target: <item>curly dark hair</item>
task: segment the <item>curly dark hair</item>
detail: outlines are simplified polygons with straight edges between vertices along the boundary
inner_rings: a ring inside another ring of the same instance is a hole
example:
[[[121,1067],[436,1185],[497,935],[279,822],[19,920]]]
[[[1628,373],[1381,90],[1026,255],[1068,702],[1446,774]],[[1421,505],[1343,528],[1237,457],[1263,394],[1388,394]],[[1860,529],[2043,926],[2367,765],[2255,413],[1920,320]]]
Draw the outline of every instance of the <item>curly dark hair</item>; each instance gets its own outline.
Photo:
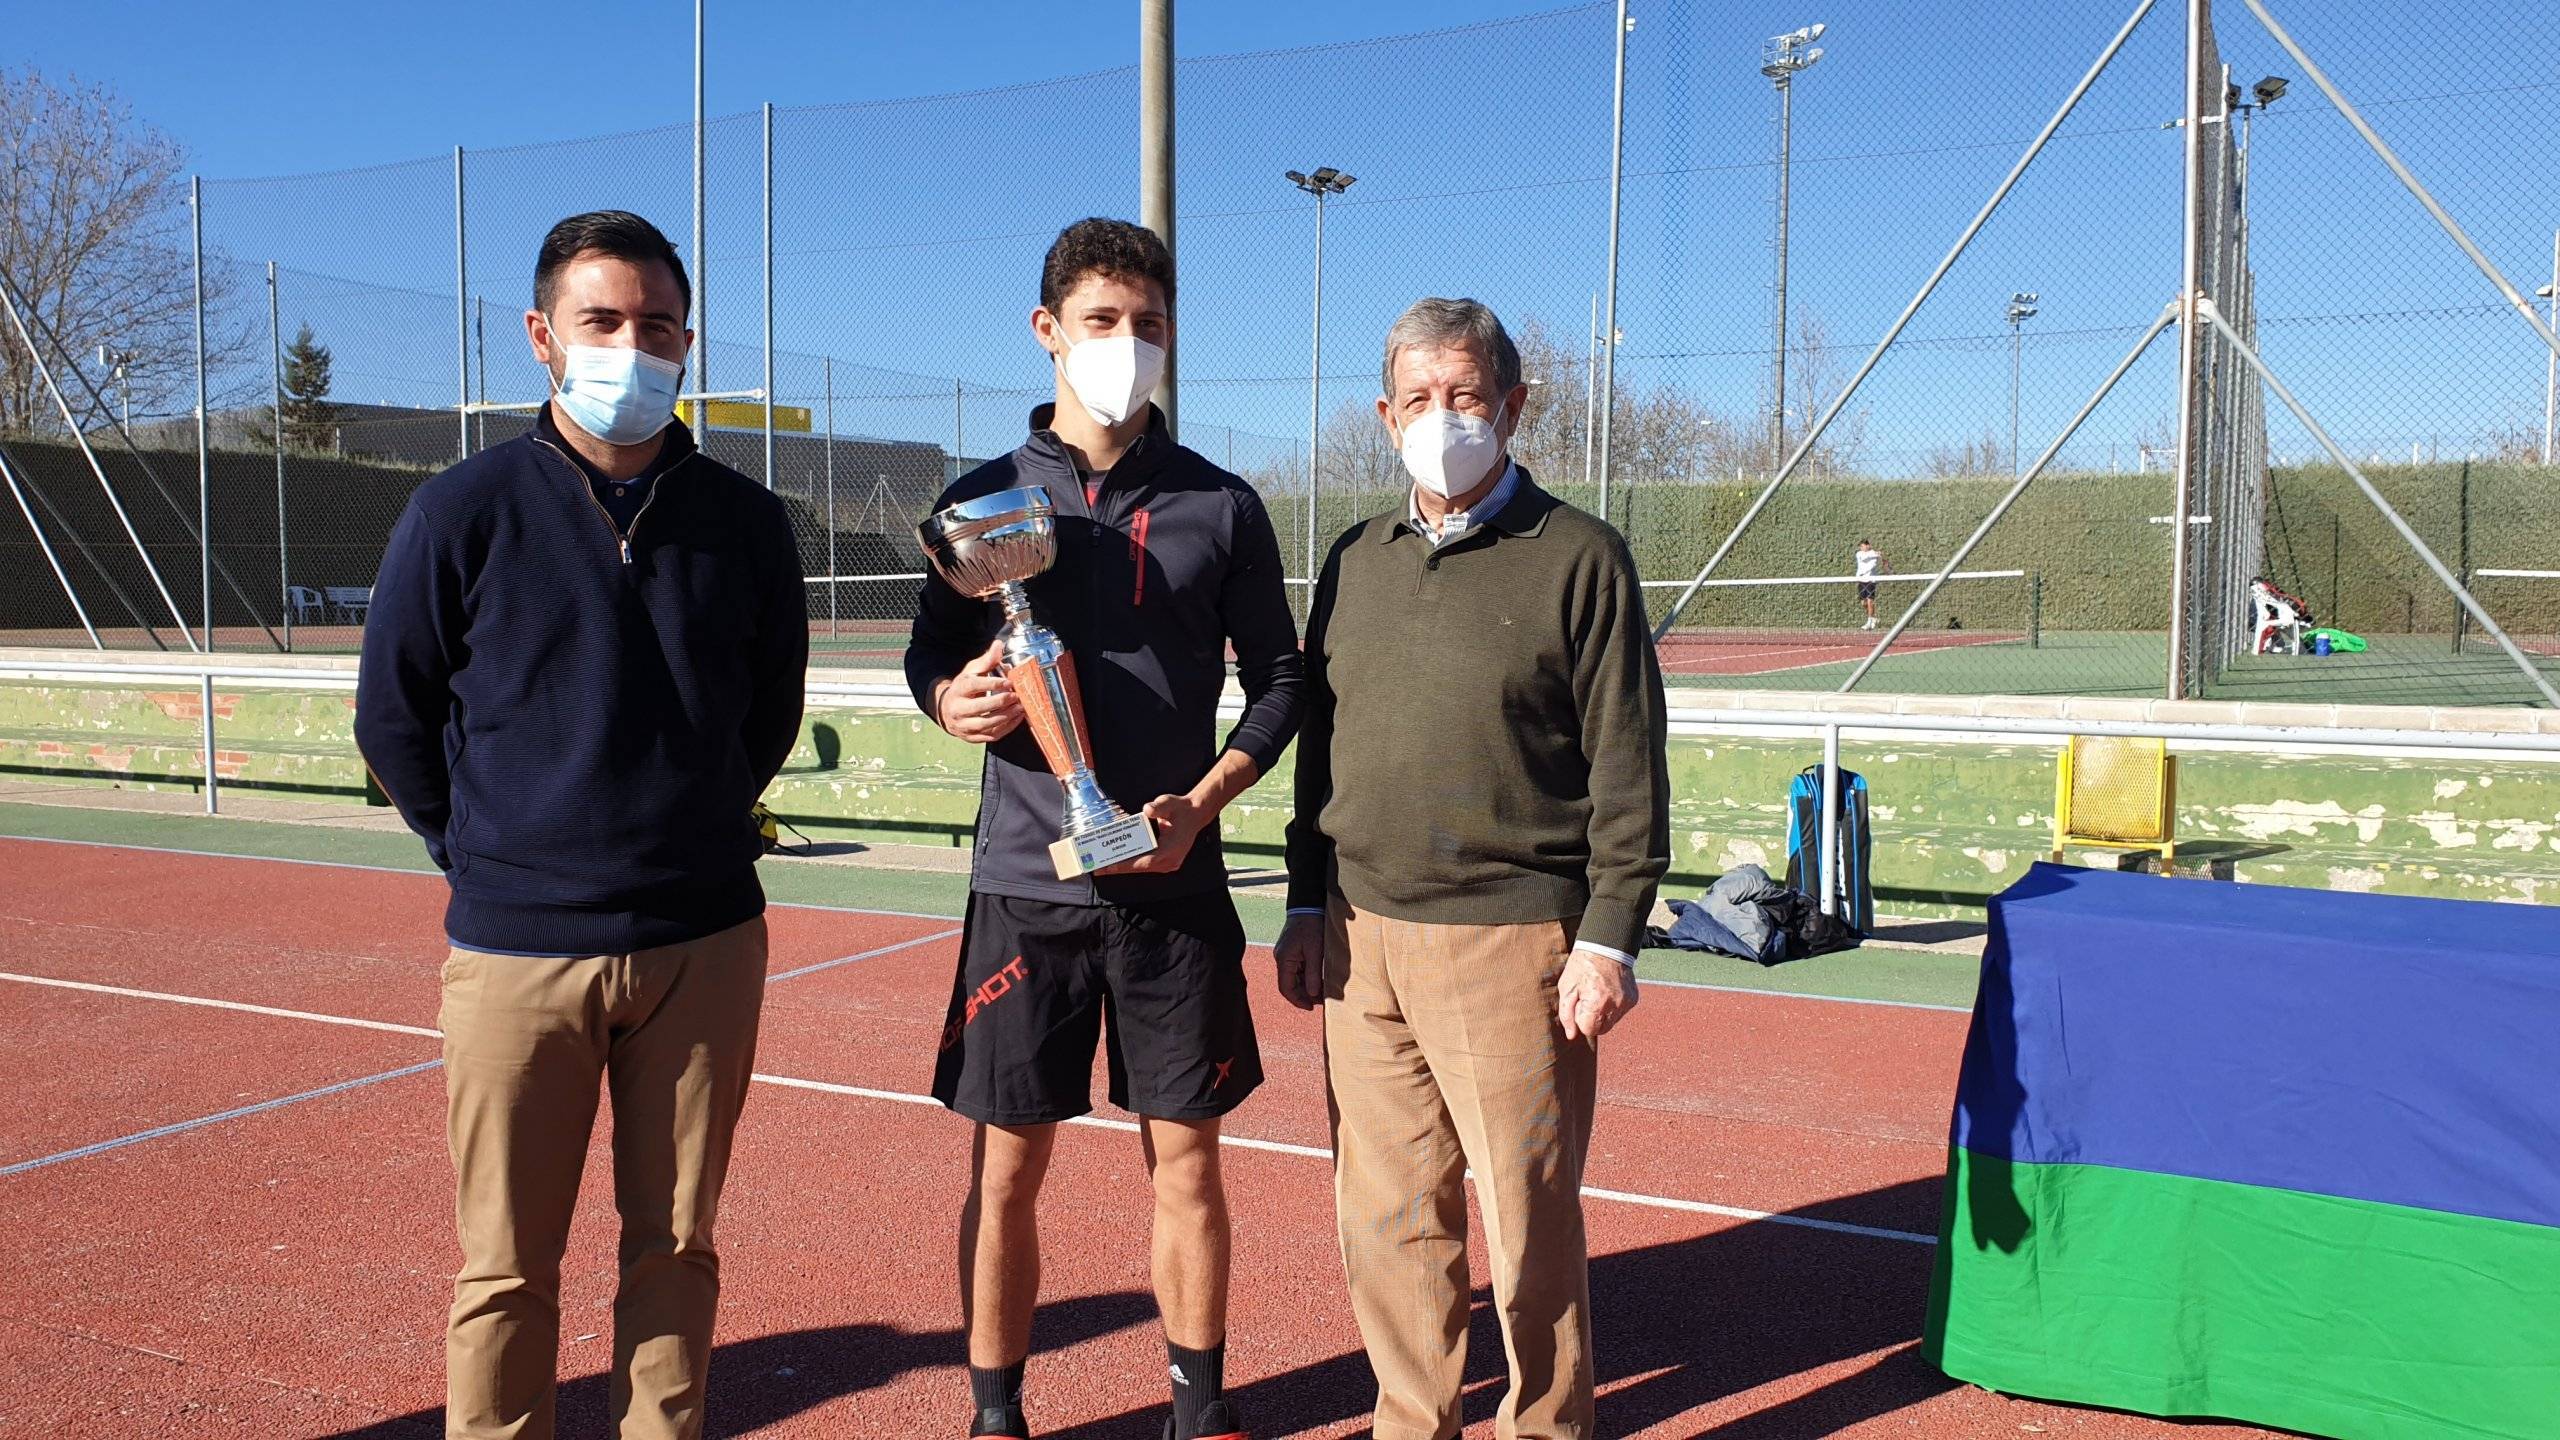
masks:
[[[1040,304],[1054,315],[1066,296],[1081,282],[1094,275],[1156,282],[1170,307],[1175,288],[1173,257],[1161,238],[1147,228],[1121,220],[1093,216],[1065,227],[1047,252],[1042,271]]]

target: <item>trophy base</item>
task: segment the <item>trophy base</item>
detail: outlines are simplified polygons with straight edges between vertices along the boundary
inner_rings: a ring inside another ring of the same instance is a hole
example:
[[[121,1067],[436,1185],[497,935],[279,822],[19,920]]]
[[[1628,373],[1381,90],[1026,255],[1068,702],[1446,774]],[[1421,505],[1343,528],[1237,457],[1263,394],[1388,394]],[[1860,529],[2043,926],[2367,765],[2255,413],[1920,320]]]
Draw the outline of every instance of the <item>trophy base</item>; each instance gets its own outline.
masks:
[[[1133,815],[1079,835],[1063,838],[1048,847],[1057,876],[1062,880],[1077,879],[1097,871],[1153,852],[1157,847],[1157,838],[1152,822],[1143,814]]]

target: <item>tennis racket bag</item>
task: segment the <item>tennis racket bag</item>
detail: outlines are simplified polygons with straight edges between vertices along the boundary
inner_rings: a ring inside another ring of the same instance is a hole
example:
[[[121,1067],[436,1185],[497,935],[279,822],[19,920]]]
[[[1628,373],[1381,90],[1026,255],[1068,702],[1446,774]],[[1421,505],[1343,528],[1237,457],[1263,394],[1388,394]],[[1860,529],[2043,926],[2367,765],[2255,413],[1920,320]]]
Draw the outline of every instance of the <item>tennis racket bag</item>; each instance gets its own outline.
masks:
[[[1839,862],[1835,869],[1838,897],[1836,915],[1862,935],[1873,931],[1873,895],[1870,874],[1872,847],[1867,783],[1861,775],[1843,768],[1838,773],[1838,824]],[[1785,884],[1819,903],[1819,866],[1816,862],[1821,832],[1822,769],[1817,764],[1800,772],[1791,782],[1788,799],[1789,827]]]

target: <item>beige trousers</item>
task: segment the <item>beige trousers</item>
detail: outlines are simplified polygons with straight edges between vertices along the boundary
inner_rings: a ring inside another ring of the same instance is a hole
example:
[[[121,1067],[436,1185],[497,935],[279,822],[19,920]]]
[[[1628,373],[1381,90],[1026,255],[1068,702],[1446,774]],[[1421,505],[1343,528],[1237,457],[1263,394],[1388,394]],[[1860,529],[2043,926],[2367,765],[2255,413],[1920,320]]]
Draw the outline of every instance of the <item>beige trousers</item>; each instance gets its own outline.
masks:
[[[760,918],[702,940],[624,955],[537,959],[454,950],[443,968],[441,1013],[462,1261],[447,1330],[447,1435],[454,1440],[551,1440],[559,1341],[559,1278],[601,1086],[612,1096],[615,1199],[621,1222],[610,1409],[622,1440],[692,1440],[699,1435],[719,1280],[713,1223],[753,1062],[765,974],[766,926]]]
[[[1497,1436],[1582,1439],[1593,1434],[1593,1383],[1585,1237],[1579,1192],[1594,1114],[1596,1046],[1565,1039],[1556,1018],[1558,981],[1574,940],[1570,922],[1471,927],[1407,922],[1356,911],[1337,894],[1329,915],[1325,1041],[1336,1172],[1339,1235],[1353,1307],[1380,1387],[1373,1421],[1376,1440],[1445,1440],[1458,1435],[1469,1309],[1465,1172],[1472,1169],[1485,1222],[1494,1300],[1509,1363],[1509,1388],[1496,1417]]]

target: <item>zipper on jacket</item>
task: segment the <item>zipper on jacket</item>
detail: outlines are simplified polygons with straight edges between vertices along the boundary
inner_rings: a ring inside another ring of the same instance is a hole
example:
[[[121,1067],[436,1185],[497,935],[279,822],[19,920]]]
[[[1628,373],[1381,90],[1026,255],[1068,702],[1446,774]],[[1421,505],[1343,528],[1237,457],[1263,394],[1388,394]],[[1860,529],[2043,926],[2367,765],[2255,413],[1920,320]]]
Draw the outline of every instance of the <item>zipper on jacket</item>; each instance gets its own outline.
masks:
[[[690,453],[661,473],[627,531],[615,523],[610,513],[595,496],[585,474],[568,455],[546,439],[537,435],[532,438],[561,457],[569,466],[582,494],[617,541],[621,565],[630,566],[634,559],[632,544],[638,525],[655,501],[664,482],[685,464],[690,463],[699,452]]]
[[[1142,506],[1134,515],[1130,549],[1135,575],[1133,587],[1133,608],[1141,608],[1143,604],[1147,557],[1147,540],[1150,524],[1151,512]]]

